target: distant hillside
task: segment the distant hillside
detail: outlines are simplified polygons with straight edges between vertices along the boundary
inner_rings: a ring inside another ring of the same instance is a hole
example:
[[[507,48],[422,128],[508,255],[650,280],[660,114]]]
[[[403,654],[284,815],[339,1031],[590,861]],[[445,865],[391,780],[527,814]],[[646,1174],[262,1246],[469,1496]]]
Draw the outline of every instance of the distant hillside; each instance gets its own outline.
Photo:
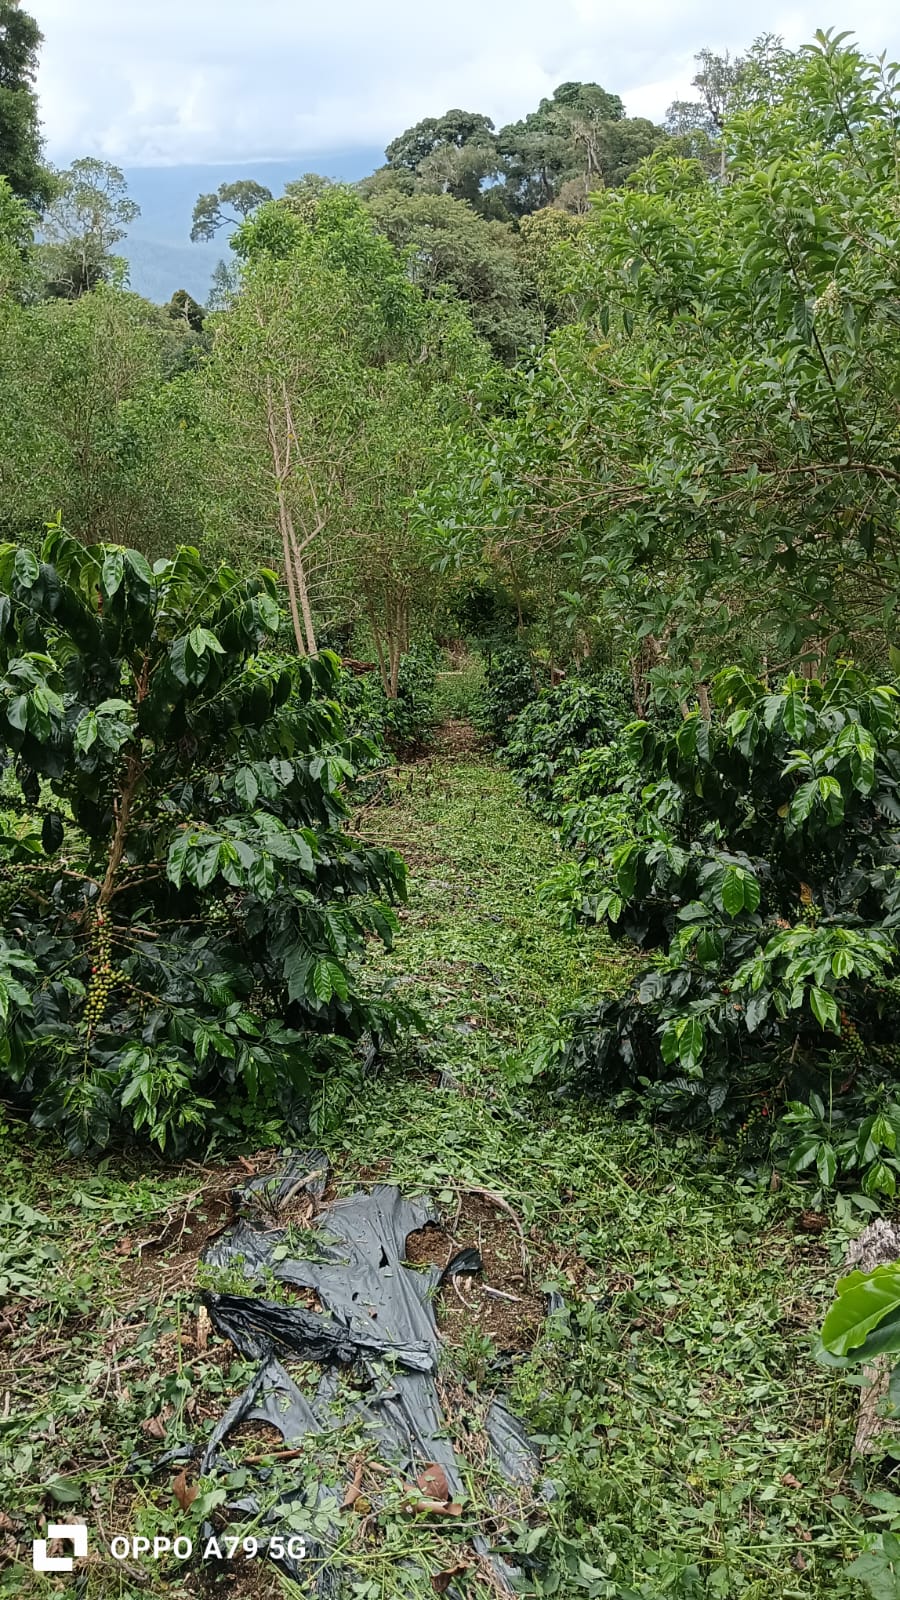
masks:
[[[207,298],[211,274],[218,260],[229,257],[226,231],[213,242],[192,244],[189,237],[193,207],[199,193],[214,191],[220,183],[242,177],[253,178],[279,195],[288,181],[310,171],[349,181],[359,180],[384,160],[381,149],[362,148],[305,154],[276,161],[263,161],[250,164],[193,165],[125,169],[130,193],[141,207],[141,214],[120,249],[130,263],[130,286],[138,293],[158,303],[168,300],[176,289],[184,288],[203,304]]]

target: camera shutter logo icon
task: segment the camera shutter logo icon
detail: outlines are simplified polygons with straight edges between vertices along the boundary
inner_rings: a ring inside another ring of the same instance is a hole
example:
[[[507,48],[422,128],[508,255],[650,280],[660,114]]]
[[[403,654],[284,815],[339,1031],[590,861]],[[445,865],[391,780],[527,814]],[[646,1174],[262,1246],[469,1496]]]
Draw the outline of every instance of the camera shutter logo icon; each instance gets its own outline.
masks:
[[[88,1531],[85,1525],[49,1524],[47,1530],[47,1538],[33,1540],[33,1567],[36,1572],[72,1572],[75,1559],[81,1559],[87,1556],[88,1548]],[[73,1556],[60,1556],[52,1557],[48,1555],[48,1542],[54,1540],[65,1540],[73,1545]]]

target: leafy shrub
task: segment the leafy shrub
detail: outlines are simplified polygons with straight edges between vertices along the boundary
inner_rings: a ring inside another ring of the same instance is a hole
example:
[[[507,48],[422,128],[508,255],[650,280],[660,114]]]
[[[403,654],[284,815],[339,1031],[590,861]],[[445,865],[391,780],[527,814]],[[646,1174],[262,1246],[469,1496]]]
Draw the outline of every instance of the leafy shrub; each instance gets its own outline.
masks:
[[[695,1118],[722,1114],[731,1093],[778,1081],[798,1101],[816,1091],[827,1102],[830,1071],[849,1087],[866,1071],[892,1078],[899,1004],[889,977],[895,963],[900,904],[900,718],[898,696],[847,665],[828,684],[791,678],[775,694],[737,668],[720,673],[713,687],[719,714],[708,724],[695,712],[669,737],[642,721],[629,727],[625,741],[645,786],[628,836],[598,858],[591,885],[593,913],[637,944],[660,953],[626,994],[576,1018],[564,1057],[569,1069],[606,1086],[641,1082],[656,1105]],[[866,1146],[864,1189],[893,1191],[893,1170]]]
[[[227,568],[209,571],[190,547],[151,569],[139,553],[116,546],[83,547],[56,527],[38,559],[27,549],[0,548],[0,736],[35,822],[6,828],[0,844],[5,937],[0,945],[0,1083],[32,1109],[36,1123],[61,1127],[74,1151],[101,1148],[119,1133],[141,1133],[169,1151],[232,1136],[272,1114],[290,1115],[314,1082],[364,1031],[392,1026],[392,1012],[360,991],[355,963],[371,933],[389,944],[396,921],[386,902],[403,893],[404,865],[393,852],[364,849],[340,832],[346,809],[339,790],[366,747],[346,737],[335,701],[338,660],[287,661],[271,653],[280,629],[274,574],[241,580]]]
[[[543,693],[520,713],[513,725],[506,747],[506,759],[534,810],[557,822],[566,804],[574,797],[567,788],[569,776],[578,766],[586,752],[611,745],[632,713],[626,682],[614,673],[590,680],[574,677]]]
[[[602,869],[603,858],[623,839],[633,835],[638,825],[641,804],[639,775],[625,743],[620,739],[585,751],[572,770],[559,774],[553,786],[552,803],[562,844],[573,854],[560,862],[539,888],[539,901],[556,912],[563,927],[572,928],[578,920],[598,920],[605,879]]]
[[[536,699],[542,680],[547,673],[523,648],[507,647],[495,650],[486,662],[483,685],[474,705],[472,715],[473,725],[499,745],[504,745],[510,737],[517,717],[522,710]]]
[[[496,573],[486,581],[475,582],[463,587],[454,587],[449,598],[447,619],[457,632],[471,641],[480,650],[489,656],[509,645],[516,654],[521,654],[521,647],[516,649],[514,642],[523,624],[530,624],[536,620],[536,611],[533,602],[521,594],[517,596],[505,589]]]
[[[814,1173],[820,1187],[814,1202],[821,1203],[823,1192],[840,1181],[854,1181],[859,1174],[866,1194],[870,1196],[882,1192],[894,1195],[900,1175],[900,1107],[895,1100],[896,1062],[893,1058],[884,1062],[884,1080],[878,1084],[870,1070],[851,1091],[846,1085],[840,1103],[827,1105],[818,1092],[810,1092],[807,1102],[790,1101],[777,1129],[773,1143],[776,1158],[781,1157],[790,1174]],[[877,1065],[877,1054],[888,1054],[876,1045],[872,1067]]]
[[[388,746],[395,752],[415,751],[428,741],[435,721],[434,700],[438,653],[433,640],[415,642],[402,659],[398,679],[398,695],[393,698],[386,696],[379,673],[373,672],[356,677],[349,673],[343,675],[340,693],[341,703],[345,707],[350,728],[365,738]]]
[[[386,736],[393,747],[402,750],[415,748],[427,742],[433,729],[435,717],[434,700],[438,661],[438,650],[434,641],[429,638],[416,641],[405,654],[400,665],[397,698],[387,703],[386,718]]]

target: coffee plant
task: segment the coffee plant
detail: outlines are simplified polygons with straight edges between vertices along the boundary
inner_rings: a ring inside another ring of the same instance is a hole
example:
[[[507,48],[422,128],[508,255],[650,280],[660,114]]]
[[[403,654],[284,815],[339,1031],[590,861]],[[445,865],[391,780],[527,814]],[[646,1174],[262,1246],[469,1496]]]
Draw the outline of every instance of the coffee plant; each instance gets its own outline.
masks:
[[[573,887],[579,910],[606,921],[611,931],[656,955],[628,992],[576,1017],[565,1055],[568,1068],[604,1084],[640,1083],[653,1102],[695,1120],[725,1114],[740,1122],[748,1099],[772,1086],[798,1102],[829,1103],[832,1077],[842,1094],[896,1076],[898,997],[894,983],[900,903],[900,706],[895,689],[872,683],[846,663],[828,683],[790,677],[777,692],[734,667],[714,680],[712,721],[695,711],[672,735],[634,722],[624,736],[642,803],[631,810],[628,834],[601,852]],[[892,1192],[897,1176],[871,1138],[855,1146],[866,1186]],[[802,1151],[799,1163],[820,1160],[823,1179],[831,1180],[833,1153],[820,1154],[818,1134]]]
[[[396,697],[386,695],[379,673],[373,671],[356,676],[349,672],[342,675],[340,696],[348,727],[371,742],[383,761],[389,759],[388,750],[401,755],[413,753],[429,742],[435,719],[434,701],[438,653],[433,640],[427,639],[414,643],[401,660]]]
[[[1,849],[4,933],[0,947],[0,1085],[42,1125],[59,1127],[75,1152],[103,1148],[115,1137],[140,1135],[170,1152],[239,1136],[266,1119],[298,1116],[319,1076],[346,1057],[349,1042],[393,1027],[397,1011],[361,991],[358,962],[370,935],[390,944],[396,922],[389,903],[404,893],[404,867],[393,852],[364,848],[342,831],[346,810],[340,788],[368,746],[346,736],[334,694],[340,670],[335,656],[286,660],[279,652],[281,621],[272,572],[241,580],[230,568],[209,569],[189,546],[151,567],[138,552],[115,545],[82,546],[54,525],[39,557],[26,548],[0,546],[0,745],[7,765]]]
[[[530,804],[540,814],[555,822],[570,797],[567,778],[587,751],[611,745],[634,712],[625,680],[615,672],[593,678],[571,677],[527,704],[513,724],[506,743],[505,759],[514,772]]]
[[[486,660],[484,681],[473,710],[472,720],[477,729],[500,746],[504,746],[513,733],[517,717],[536,698],[548,675],[546,667],[534,660],[523,647],[502,646],[491,651]]]

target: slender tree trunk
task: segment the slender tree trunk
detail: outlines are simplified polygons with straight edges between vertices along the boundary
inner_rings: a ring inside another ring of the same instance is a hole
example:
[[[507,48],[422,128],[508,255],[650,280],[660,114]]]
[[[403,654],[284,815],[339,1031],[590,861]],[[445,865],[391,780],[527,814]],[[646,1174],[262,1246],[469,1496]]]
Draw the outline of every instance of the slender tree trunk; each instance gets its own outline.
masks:
[[[285,581],[287,585],[294,632],[298,653],[302,657],[308,655],[299,614],[287,509],[284,499],[283,491],[279,483],[278,497],[279,503],[279,520],[282,538],[284,557]]]
[[[367,608],[373,635],[381,680],[385,695],[390,699],[390,676],[384,650],[382,639],[375,615],[374,607],[370,602]]]
[[[387,639],[390,669],[389,695],[391,699],[398,699],[399,671],[402,654],[402,622],[401,601],[395,593],[388,600],[388,635]]]
[[[139,754],[133,753],[128,758],[125,780],[121,791],[114,804],[115,821],[106,870],[98,898],[98,908],[105,909],[114,892],[117,874],[123,858],[133,799],[143,771]]]
[[[293,559],[295,579],[306,636],[307,654],[312,657],[317,656],[318,651],[309,597],[308,585],[301,550],[297,541],[292,519],[288,510],[288,526]]]
[[[705,681],[698,681],[696,688],[701,715],[706,722],[711,721],[711,706],[708,686]],[[696,658],[692,663],[695,670],[699,672],[700,662]]]
[[[296,645],[299,656],[305,656],[307,651],[302,631],[298,607],[292,545],[293,533],[284,489],[282,457],[279,446],[270,383],[267,387],[267,431],[275,476],[279,527],[283,551],[285,582],[287,586]]]

